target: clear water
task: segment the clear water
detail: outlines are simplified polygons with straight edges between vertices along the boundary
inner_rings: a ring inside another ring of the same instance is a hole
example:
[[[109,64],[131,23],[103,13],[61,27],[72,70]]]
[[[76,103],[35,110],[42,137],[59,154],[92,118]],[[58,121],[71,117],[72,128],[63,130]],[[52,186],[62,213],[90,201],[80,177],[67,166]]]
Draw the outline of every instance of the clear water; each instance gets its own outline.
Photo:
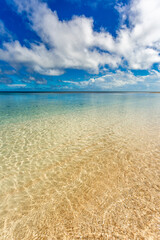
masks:
[[[160,147],[160,94],[117,94],[96,94],[88,93],[84,94],[0,94],[0,240],[18,240],[91,239],[159,239],[159,207]]]

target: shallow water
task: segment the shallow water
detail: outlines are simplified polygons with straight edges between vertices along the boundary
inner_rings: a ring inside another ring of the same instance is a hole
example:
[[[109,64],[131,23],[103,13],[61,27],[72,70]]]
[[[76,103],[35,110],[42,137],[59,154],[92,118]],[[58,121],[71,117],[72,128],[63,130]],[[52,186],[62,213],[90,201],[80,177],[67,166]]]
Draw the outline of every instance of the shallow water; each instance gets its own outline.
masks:
[[[39,240],[68,239],[160,239],[159,232],[160,208],[159,204],[160,150],[160,94],[92,94],[0,94],[0,232],[0,240]]]

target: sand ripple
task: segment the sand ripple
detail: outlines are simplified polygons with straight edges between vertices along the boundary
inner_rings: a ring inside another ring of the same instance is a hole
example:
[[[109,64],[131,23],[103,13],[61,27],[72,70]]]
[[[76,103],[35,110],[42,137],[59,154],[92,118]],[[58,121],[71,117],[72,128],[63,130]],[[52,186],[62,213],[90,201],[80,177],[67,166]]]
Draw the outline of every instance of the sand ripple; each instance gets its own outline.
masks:
[[[100,107],[76,108],[72,111],[63,111],[58,114],[47,113],[38,118],[32,118],[17,122],[1,124],[0,140],[0,240],[50,240],[57,239],[61,240],[90,239],[159,239],[159,205],[160,147],[160,110],[154,111],[150,115],[147,109],[136,109],[130,106],[125,106],[122,111],[114,107],[109,110],[105,105]]]

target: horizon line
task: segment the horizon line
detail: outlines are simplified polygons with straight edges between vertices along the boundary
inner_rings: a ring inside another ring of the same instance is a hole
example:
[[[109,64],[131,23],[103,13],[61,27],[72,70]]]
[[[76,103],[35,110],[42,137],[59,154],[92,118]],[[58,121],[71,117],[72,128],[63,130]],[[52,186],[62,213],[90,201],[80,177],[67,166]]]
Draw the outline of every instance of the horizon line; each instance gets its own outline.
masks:
[[[40,91],[36,90],[32,91],[28,90],[24,91],[25,90],[21,91],[23,90],[17,91],[19,90],[11,91],[5,91],[7,90],[1,91],[0,89],[0,94],[7,93],[160,93],[160,91]]]

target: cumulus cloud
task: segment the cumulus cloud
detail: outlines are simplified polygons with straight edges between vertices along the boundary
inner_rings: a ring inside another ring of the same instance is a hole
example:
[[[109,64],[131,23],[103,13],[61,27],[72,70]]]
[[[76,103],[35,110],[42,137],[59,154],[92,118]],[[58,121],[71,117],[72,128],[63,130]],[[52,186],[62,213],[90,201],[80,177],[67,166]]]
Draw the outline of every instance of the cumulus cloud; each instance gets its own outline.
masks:
[[[85,16],[78,17],[74,16],[70,21],[60,21],[56,13],[51,11],[46,4],[38,1],[39,0],[25,1],[15,0],[18,12],[21,13],[26,12],[31,24],[33,30],[38,34],[42,41],[41,43],[37,44],[31,43],[30,48],[23,46],[17,41],[10,43],[4,43],[3,49],[0,50],[0,56],[1,60],[10,62],[13,66],[16,65],[24,64],[32,70],[45,75],[59,75],[63,74],[66,68],[83,69],[95,73],[99,73],[99,67],[107,64],[111,67],[118,67],[121,61],[120,57],[115,54],[111,54],[104,51],[100,51],[95,48],[99,45],[96,44],[97,33],[93,31],[93,19],[84,17]]]
[[[108,32],[104,30],[97,32],[93,30],[94,22],[92,18],[87,18],[84,16],[74,16],[70,21],[60,21],[56,12],[54,12],[48,7],[46,3],[35,0],[14,0],[18,13],[21,14],[25,13],[30,23],[31,28],[37,33],[41,40],[40,44],[31,43],[30,47],[22,46],[19,41],[5,42],[0,50],[0,59],[10,63],[14,67],[26,66],[30,70],[45,75],[62,75],[67,68],[87,70],[92,73],[99,73],[99,70],[108,66],[109,68],[116,69],[121,66],[131,69],[150,69],[154,63],[160,63],[160,29],[159,25],[160,19],[160,0],[132,0],[129,5],[117,5],[116,9],[118,10],[122,21],[120,28],[117,32],[117,37],[115,38]],[[114,78],[112,79],[113,85],[134,84],[137,80],[131,72],[126,73],[124,77],[118,71],[116,77],[122,79],[117,82]],[[97,80],[103,85],[104,77]],[[128,77],[128,73],[131,80],[130,83],[125,81]],[[127,19],[128,24],[125,24]]]
[[[155,63],[160,62],[160,36],[159,32],[160,28],[159,24],[160,20],[160,0],[154,0],[152,1],[148,0],[132,0],[129,6],[120,6],[119,4],[118,9],[120,13],[123,17],[124,22],[118,34],[117,41],[117,52],[127,60],[128,64],[131,69],[147,69],[151,67]],[[129,27],[126,27],[124,23],[127,18],[129,22]]]
[[[136,76],[130,71],[122,71],[118,70],[113,73],[109,72],[106,73],[106,74],[99,77],[90,78],[88,81],[83,81],[79,82],[75,81],[63,81],[65,82],[72,86],[72,85],[78,87],[76,88],[85,89],[95,90],[96,89],[103,90],[120,89],[124,86],[132,86],[136,85],[141,82],[142,83],[147,87],[148,86],[150,86],[150,84],[160,86],[160,80],[159,82],[160,76],[160,72],[153,70],[150,71],[147,75],[143,76]]]

